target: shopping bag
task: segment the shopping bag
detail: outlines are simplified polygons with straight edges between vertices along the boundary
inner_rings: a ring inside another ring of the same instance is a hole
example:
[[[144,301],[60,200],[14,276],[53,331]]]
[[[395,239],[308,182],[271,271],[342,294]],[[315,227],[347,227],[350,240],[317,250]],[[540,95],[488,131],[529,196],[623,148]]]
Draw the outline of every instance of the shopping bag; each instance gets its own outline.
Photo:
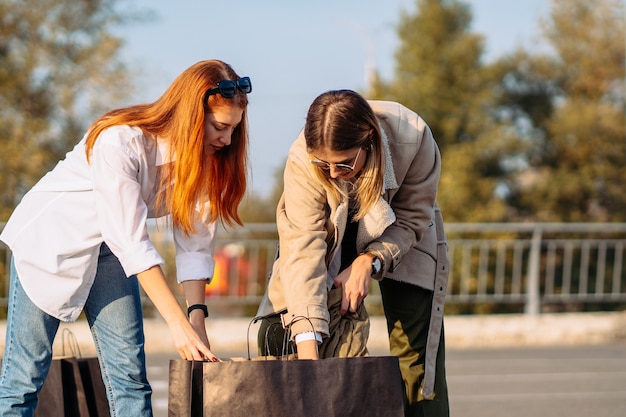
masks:
[[[110,417],[109,407],[104,384],[101,375],[99,362],[97,357],[82,357],[74,336],[67,327],[63,332],[63,350],[61,355],[53,358],[48,376],[38,396],[38,404],[35,410],[34,417]]]
[[[317,360],[266,360],[259,358],[244,360],[228,360],[221,362],[201,362],[178,360],[170,360],[169,417],[219,417],[223,416],[286,417],[349,416],[368,417],[403,417],[403,386],[397,356],[368,356],[347,358],[332,358]]]
[[[203,384],[203,362],[193,361],[180,360],[170,360],[169,367],[168,408],[168,417],[203,417],[203,406],[202,402],[203,396],[202,388]]]

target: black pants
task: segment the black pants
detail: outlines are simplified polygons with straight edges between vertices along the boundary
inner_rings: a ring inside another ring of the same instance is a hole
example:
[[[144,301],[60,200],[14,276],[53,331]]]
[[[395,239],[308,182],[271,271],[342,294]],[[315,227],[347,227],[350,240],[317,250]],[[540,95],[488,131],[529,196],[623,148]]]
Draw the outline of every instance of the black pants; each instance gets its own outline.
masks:
[[[420,390],[424,378],[425,362],[425,356],[433,296],[432,292],[416,286],[384,278],[380,283],[380,287],[389,336],[390,344],[390,353],[399,358],[401,372],[406,390],[405,407],[405,415],[413,417],[422,416],[449,417],[449,408],[445,366],[445,352],[444,333],[442,328],[440,344],[437,353],[435,383],[435,396],[433,400],[425,400],[421,397]]]
[[[288,340],[289,336],[283,327],[280,317],[280,313],[267,316],[261,320],[259,329],[257,342],[258,344],[258,354],[261,356],[280,356],[295,353],[295,342]]]

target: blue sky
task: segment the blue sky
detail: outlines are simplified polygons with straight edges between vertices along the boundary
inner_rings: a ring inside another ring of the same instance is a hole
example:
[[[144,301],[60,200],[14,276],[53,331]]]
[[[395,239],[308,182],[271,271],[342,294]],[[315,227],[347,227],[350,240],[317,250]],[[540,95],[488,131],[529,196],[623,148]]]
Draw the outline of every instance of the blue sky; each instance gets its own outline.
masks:
[[[125,40],[124,57],[137,72],[136,91],[131,102],[151,102],[160,95],[180,72],[200,60],[216,58],[230,63],[239,74],[251,76],[253,87],[249,107],[251,180],[250,188],[258,194],[267,195],[273,187],[275,172],[281,169],[290,146],[302,127],[308,106],[317,95],[329,89],[342,88],[361,90],[366,88],[367,75],[374,67],[387,79],[393,74],[394,62],[393,55],[398,42],[395,29],[402,10],[415,12],[415,0],[258,0],[204,1],[132,0],[133,8],[152,11],[154,20],[124,27],[118,31]],[[530,48],[537,45],[539,17],[549,13],[549,0],[504,1],[500,0],[464,0],[473,8],[472,30],[486,36],[486,60],[492,60],[521,46]]]

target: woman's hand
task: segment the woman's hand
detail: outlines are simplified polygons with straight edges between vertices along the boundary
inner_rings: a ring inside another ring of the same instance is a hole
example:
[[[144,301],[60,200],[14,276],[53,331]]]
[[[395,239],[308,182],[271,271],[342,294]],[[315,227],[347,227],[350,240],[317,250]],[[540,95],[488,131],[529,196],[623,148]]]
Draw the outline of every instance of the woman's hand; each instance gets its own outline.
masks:
[[[355,312],[368,294],[372,271],[371,258],[367,253],[359,256],[353,261],[352,265],[341,272],[334,280],[334,286],[342,288],[342,302],[340,312],[343,316],[347,311]]]
[[[204,332],[204,338],[199,335],[195,327],[183,316],[183,320],[179,322],[173,323],[168,322],[171,335],[177,351],[182,359],[187,360],[193,360],[200,361],[207,360],[215,362],[219,360],[212,352],[206,336],[206,332]],[[203,323],[202,328],[205,328]]]
[[[206,360],[217,361],[217,357],[212,352],[208,343],[205,330],[203,330],[204,338],[200,335],[198,331],[187,318],[174,295],[170,289],[159,265],[156,265],[151,268],[138,274],[137,277],[146,294],[151,300],[168,325],[177,351],[183,360]],[[201,327],[204,328],[204,322]]]

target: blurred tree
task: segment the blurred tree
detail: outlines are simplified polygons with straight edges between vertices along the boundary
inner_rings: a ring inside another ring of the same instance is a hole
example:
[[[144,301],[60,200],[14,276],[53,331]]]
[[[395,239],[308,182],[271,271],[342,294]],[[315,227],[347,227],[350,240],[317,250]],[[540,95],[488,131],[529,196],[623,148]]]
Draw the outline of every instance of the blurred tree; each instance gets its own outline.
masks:
[[[276,205],[272,205],[269,197],[264,197],[249,189],[247,192],[240,208],[240,215],[244,223],[258,223],[275,222],[275,217]]]
[[[620,0],[552,0],[551,15],[542,22],[543,36],[552,48],[549,52],[531,55],[523,50],[504,58],[497,65],[503,80],[499,103],[511,113],[518,132],[531,147],[525,159],[528,167],[517,179],[512,201],[520,218],[542,221],[626,221],[626,181],[625,58],[626,44],[624,3]]]
[[[543,24],[543,37],[553,49],[549,54],[520,50],[489,65],[482,63],[483,37],[468,32],[472,17],[469,6],[458,0],[416,0],[416,14],[403,13],[398,26],[400,46],[396,54],[396,67],[393,79],[386,81],[376,77],[367,95],[371,98],[395,100],[418,112],[430,126],[442,152],[443,166],[438,199],[448,221],[625,221],[626,139],[624,73],[625,56],[624,5],[622,0],[552,0],[552,14]]]
[[[110,32],[114,26],[137,18],[117,12],[115,0],[94,1],[80,0],[0,0],[0,146],[3,150],[0,154],[0,220],[6,220],[25,192],[68,151],[70,147],[79,141],[85,129],[94,117],[129,95],[131,91],[128,72],[119,59],[121,39]]]
[[[472,115],[480,101],[477,95],[481,97],[480,60],[483,48],[483,36],[469,33],[468,28],[471,21],[471,11],[467,5],[457,0],[416,0],[417,14],[402,12],[397,30],[401,44],[395,54],[396,66],[393,80],[387,83],[377,77],[370,95],[377,98],[395,100],[416,111],[427,121],[441,148],[472,138],[475,132],[472,126]]]
[[[260,196],[253,191],[249,190],[240,210],[240,214],[244,223],[271,223],[276,221],[276,208],[279,200],[282,194],[284,181],[283,180],[283,165],[275,170],[274,175],[274,186],[269,196],[265,197]]]
[[[456,0],[416,0],[416,14],[403,13],[398,26],[400,45],[396,53],[396,67],[393,80],[387,82],[376,76],[370,92],[365,94],[371,98],[397,101],[416,111],[428,123],[442,152],[443,167],[438,199],[447,221],[505,221],[510,212],[507,203],[507,184],[517,172],[516,155],[523,151],[523,145],[512,132],[504,119],[495,116],[492,111],[496,105],[493,91],[498,82],[497,73],[482,64],[484,37],[468,31],[472,20],[471,10],[467,4]]]

